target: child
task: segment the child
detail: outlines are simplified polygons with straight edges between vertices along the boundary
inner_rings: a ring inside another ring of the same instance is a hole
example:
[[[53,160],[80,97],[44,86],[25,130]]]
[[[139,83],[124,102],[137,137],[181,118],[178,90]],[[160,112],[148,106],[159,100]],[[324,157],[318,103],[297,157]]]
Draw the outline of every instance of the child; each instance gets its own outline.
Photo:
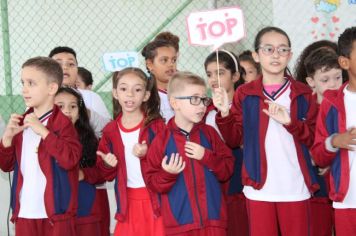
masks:
[[[99,95],[92,91],[88,90],[83,90],[79,89],[84,101],[85,105],[88,109],[90,124],[94,130],[97,137],[100,138],[102,134],[102,131],[105,126],[110,120],[110,115],[103,101]],[[75,87],[75,82],[78,76],[78,64],[76,56],[76,52],[71,48],[67,47],[56,47],[50,52],[49,56],[57,61],[61,66],[63,70],[63,85],[71,87]],[[108,197],[106,188],[105,184],[97,185],[97,189],[101,189],[98,193],[98,201],[102,207],[100,208],[102,216],[104,220],[103,228],[102,229],[103,235],[109,235],[110,219],[110,214]]]
[[[305,59],[304,66],[307,73],[307,77],[304,81],[306,80],[308,84],[313,90],[317,98],[318,108],[323,98],[323,94],[327,89],[336,90],[342,86],[342,70],[338,62],[338,57],[336,53],[328,48],[323,47],[312,51]],[[319,235],[332,235],[333,229],[333,211],[328,197],[329,185],[329,168],[321,169],[316,166],[314,168],[318,178],[317,178],[320,188],[311,199],[311,218],[313,227],[312,228],[312,235],[318,236]]]
[[[233,150],[235,160],[234,170],[232,178],[224,185],[224,190],[227,195],[227,215],[228,219],[227,236],[233,236],[237,235],[244,236],[248,236],[248,224],[245,198],[242,192],[241,174],[242,162],[242,149],[237,148]],[[218,72],[221,83],[221,86],[226,90],[229,103],[231,104],[234,93],[234,83],[240,78],[239,69],[239,65],[236,56],[231,52],[223,50],[218,50],[219,68],[219,72],[217,65],[217,57],[216,52],[212,52],[206,59],[204,64],[206,73],[208,78],[208,84],[213,93],[219,87],[218,78]],[[208,112],[206,119],[206,123],[214,127],[219,132],[215,119],[217,112],[214,106]]]
[[[211,100],[207,96],[205,81],[201,78],[188,72],[179,72],[172,77],[168,85],[168,94],[170,103],[175,112],[175,116],[169,121],[167,129],[159,133],[150,147],[147,155],[149,166],[147,173],[148,186],[161,194],[161,201],[162,215],[167,235],[186,235],[190,236],[199,235],[226,235],[227,220],[226,211],[226,203],[219,181],[226,181],[231,177],[234,159],[229,148],[223,142],[214,128],[201,122],[205,114],[206,109]]]
[[[257,63],[255,61],[252,56],[252,52],[250,50],[246,50],[241,53],[238,58],[240,65],[243,69],[242,78],[244,82],[244,83],[253,81],[253,80],[257,79],[260,75],[260,65]]]
[[[98,153],[97,166],[100,168],[106,179],[110,181],[115,179],[115,189],[117,204],[117,211],[115,217],[118,221],[116,226],[114,235],[148,235],[157,236],[164,235],[163,225],[161,217],[159,217],[159,203],[158,196],[151,191],[146,185],[147,181],[142,172],[147,169],[146,158],[147,147],[151,142],[157,132],[165,128],[164,122],[159,112],[159,96],[155,82],[152,78],[148,78],[142,70],[137,68],[126,68],[119,72],[115,72],[113,76],[113,95],[118,109],[113,113],[118,114],[116,119],[108,124],[103,131],[103,136],[99,144]]]
[[[145,59],[146,63],[146,67],[152,78],[156,80],[160,98],[161,108],[161,113],[166,122],[166,123],[172,118],[174,114],[172,109],[169,103],[167,95],[167,85],[170,79],[177,70],[176,65],[178,56],[179,48],[179,38],[175,35],[169,32],[162,32],[151,42],[146,45],[142,50],[142,54]]]
[[[83,67],[78,67],[78,77],[77,77],[75,85],[76,85],[76,88],[83,90],[90,90],[92,89],[93,81],[92,74],[90,71]]]
[[[28,59],[22,66],[21,82],[23,86],[22,93],[26,106],[29,108],[24,115],[12,114],[4,133],[0,145],[0,165],[1,169],[8,172],[14,170],[11,202],[13,213],[12,219],[15,223],[15,235],[31,235],[35,236],[48,235],[75,235],[74,222],[77,206],[78,174],[78,162],[80,158],[81,148],[75,129],[69,119],[54,104],[54,98],[63,78],[62,68],[53,59],[42,57]]]
[[[290,39],[284,31],[276,27],[265,27],[257,35],[255,41],[255,50],[253,54],[255,61],[260,63],[262,72],[261,78],[242,86],[236,91],[230,113],[227,96],[223,89],[217,89],[214,94],[214,104],[220,111],[217,116],[217,124],[225,140],[232,148],[243,145],[243,162],[242,179],[244,186],[243,192],[246,196],[250,235],[254,236],[271,235],[296,235],[309,235],[309,200],[311,193],[318,188],[315,175],[312,171],[312,165],[308,149],[313,143],[316,104],[312,97],[312,91],[307,86],[296,81],[286,74],[287,65],[292,55]]]
[[[101,231],[102,226],[100,225],[103,223],[101,218],[99,202],[97,196],[97,192],[100,190],[96,190],[95,185],[106,181],[100,176],[100,172],[95,168],[96,158],[96,153],[98,145],[98,141],[93,130],[90,126],[86,107],[79,92],[72,88],[68,87],[61,87],[57,93],[55,99],[55,103],[68,118],[70,118],[76,129],[80,137],[80,141],[83,147],[82,155],[80,160],[79,179],[78,203],[78,207],[76,225],[76,232],[78,236],[83,235],[83,236],[92,235],[98,236],[103,235]],[[108,232],[109,228],[105,231]]]
[[[307,83],[306,78],[307,78],[307,74],[306,69],[304,63],[305,60],[311,52],[317,49],[322,48],[326,48],[332,51],[337,52],[337,44],[334,42],[327,40],[321,40],[312,43],[305,48],[300,55],[295,65],[294,72],[294,78],[298,81],[302,82],[306,84]]]
[[[331,165],[330,172],[330,191],[329,196],[333,201],[333,206],[335,210],[335,223],[336,235],[341,236],[352,235],[356,235],[356,197],[355,177],[356,170],[353,164],[356,157],[355,144],[356,146],[356,109],[355,109],[356,95],[356,27],[352,27],[345,30],[340,36],[338,42],[339,63],[342,69],[347,70],[349,81],[345,83],[339,90],[329,90],[324,93],[324,98],[321,104],[317,122],[315,142],[312,149],[312,153],[315,161],[319,166],[323,167]]]

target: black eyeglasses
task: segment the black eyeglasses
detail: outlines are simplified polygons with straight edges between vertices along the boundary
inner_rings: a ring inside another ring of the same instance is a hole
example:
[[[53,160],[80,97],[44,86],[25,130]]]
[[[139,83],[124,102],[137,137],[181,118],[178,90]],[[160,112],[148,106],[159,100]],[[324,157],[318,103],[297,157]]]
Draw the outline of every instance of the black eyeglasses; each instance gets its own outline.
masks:
[[[275,51],[276,50],[279,55],[284,57],[289,55],[291,50],[291,48],[287,46],[281,46],[275,47],[272,45],[266,44],[268,45],[259,46],[258,48],[262,50],[262,53],[268,56],[272,55]]]
[[[197,106],[200,105],[201,102],[203,102],[203,105],[206,106],[210,105],[211,101],[211,98],[207,97],[191,96],[177,96],[179,97],[175,97],[173,98],[180,99],[188,99],[190,100],[190,104],[193,105]]]

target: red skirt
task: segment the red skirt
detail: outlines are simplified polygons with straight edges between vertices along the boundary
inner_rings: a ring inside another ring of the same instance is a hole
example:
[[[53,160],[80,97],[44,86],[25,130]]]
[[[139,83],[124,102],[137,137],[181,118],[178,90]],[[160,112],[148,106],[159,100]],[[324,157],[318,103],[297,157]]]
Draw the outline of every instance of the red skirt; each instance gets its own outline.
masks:
[[[115,229],[114,235],[117,236],[125,235],[126,236],[138,236],[142,235],[147,236],[165,236],[164,227],[162,217],[155,217],[153,211],[149,193],[145,187],[141,188],[127,188],[128,206],[128,210],[125,222],[117,222]]]

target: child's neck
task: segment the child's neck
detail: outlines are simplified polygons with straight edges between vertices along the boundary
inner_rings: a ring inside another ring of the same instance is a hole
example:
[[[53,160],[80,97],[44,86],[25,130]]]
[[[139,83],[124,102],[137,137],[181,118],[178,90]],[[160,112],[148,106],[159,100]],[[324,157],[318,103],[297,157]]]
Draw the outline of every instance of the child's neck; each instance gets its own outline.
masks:
[[[140,123],[141,123],[144,117],[143,113],[140,111],[136,111],[138,112],[133,112],[131,113],[127,112],[123,112],[121,119],[121,123],[124,128],[129,129],[135,127]]]
[[[167,89],[167,83],[160,82],[159,80],[156,80],[157,84],[157,88],[160,90],[166,91]]]
[[[47,99],[49,100],[45,103],[39,106],[35,107],[33,107],[34,113],[37,116],[35,117],[40,117],[49,111],[53,109],[54,103],[54,101],[50,99]]]
[[[230,103],[231,103],[233,99],[234,94],[234,90],[232,90],[227,93],[228,97],[229,104]]]
[[[352,92],[356,92],[356,77],[354,78],[352,78],[349,74],[350,79],[349,77],[349,83],[347,89]]]
[[[192,129],[194,125],[195,124],[183,118],[176,115],[175,114],[174,120],[176,124],[179,128],[184,130],[185,131],[189,133]]]
[[[262,81],[264,85],[268,85],[283,84],[285,81],[286,80],[284,74],[279,74],[281,75],[264,75],[263,74]]]

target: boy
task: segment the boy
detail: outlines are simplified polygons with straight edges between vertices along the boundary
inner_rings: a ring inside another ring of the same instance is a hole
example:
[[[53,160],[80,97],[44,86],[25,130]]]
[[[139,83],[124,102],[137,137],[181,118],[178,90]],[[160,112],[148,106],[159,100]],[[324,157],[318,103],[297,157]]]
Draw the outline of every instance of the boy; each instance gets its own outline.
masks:
[[[12,219],[15,223],[15,229],[16,235],[75,235],[74,218],[77,209],[78,169],[78,162],[81,156],[81,147],[75,129],[70,121],[54,103],[54,97],[62,82],[63,76],[62,70],[58,63],[52,59],[44,57],[36,57],[25,62],[22,67],[21,81],[23,85],[22,93],[26,106],[29,108],[24,115],[12,114],[3,135],[0,145],[0,168],[8,172],[14,170],[11,202],[13,213]]]
[[[335,223],[336,233],[338,236],[349,235],[356,235],[356,167],[354,163],[356,159],[356,150],[355,152],[356,138],[356,76],[356,27],[352,27],[345,30],[340,36],[338,41],[339,63],[342,69],[347,71],[349,79],[339,90],[329,90],[324,93],[324,99],[320,107],[317,123],[315,141],[312,149],[312,153],[315,161],[319,166],[323,167],[331,165],[330,191],[329,196],[333,201],[333,206],[335,209]]]
[[[226,211],[226,205],[219,181],[225,181],[229,179],[232,173],[234,161],[231,151],[223,142],[214,128],[201,122],[205,114],[206,108],[211,101],[206,94],[206,86],[203,79],[193,74],[186,72],[180,72],[173,76],[168,85],[168,94],[170,103],[175,113],[174,117],[169,121],[165,130],[158,134],[148,150],[147,156],[149,165],[147,173],[148,186],[161,194],[161,201],[162,215],[167,235],[226,235],[227,220]]]

